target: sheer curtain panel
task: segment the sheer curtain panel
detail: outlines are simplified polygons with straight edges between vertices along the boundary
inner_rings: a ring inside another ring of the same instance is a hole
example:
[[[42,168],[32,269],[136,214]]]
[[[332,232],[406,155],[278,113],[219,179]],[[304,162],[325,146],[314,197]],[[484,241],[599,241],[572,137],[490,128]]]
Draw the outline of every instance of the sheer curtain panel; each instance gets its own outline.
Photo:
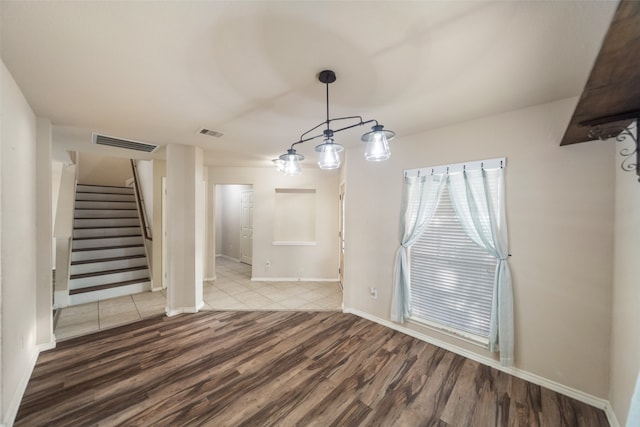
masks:
[[[441,193],[446,181],[442,175],[430,175],[405,176],[404,180],[400,222],[400,230],[401,240],[396,256],[392,294],[391,311],[391,321],[402,323],[411,315],[411,305],[408,256],[408,250],[422,233],[436,210]]]
[[[464,170],[460,173],[449,175],[447,182],[450,197],[457,215],[468,236],[477,244],[498,260],[496,270],[491,311],[489,342],[489,350],[493,352],[499,351],[501,364],[510,367],[513,363],[514,340],[513,323],[513,303],[511,275],[508,263],[508,237],[505,213],[504,186],[504,169],[501,167],[497,169],[487,170],[481,168],[477,170]]]

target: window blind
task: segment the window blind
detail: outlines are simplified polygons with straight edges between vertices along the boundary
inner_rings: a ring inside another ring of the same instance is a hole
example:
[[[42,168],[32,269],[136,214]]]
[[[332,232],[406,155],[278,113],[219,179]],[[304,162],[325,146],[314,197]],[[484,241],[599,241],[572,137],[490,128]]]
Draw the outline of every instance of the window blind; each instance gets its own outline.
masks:
[[[497,260],[480,247],[467,236],[457,217],[449,196],[446,185],[434,216],[424,232],[410,249],[410,287],[412,306],[412,318],[442,325],[448,328],[485,338],[489,336],[489,329],[495,272]],[[496,191],[492,191],[492,196],[497,197]],[[490,182],[490,188],[495,186]]]

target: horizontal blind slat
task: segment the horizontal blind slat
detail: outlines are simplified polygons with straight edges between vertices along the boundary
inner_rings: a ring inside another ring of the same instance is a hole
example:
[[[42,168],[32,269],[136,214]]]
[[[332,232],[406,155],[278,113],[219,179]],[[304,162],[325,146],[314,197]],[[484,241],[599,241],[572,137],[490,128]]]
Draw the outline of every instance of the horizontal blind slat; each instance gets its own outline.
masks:
[[[489,336],[490,316],[497,259],[471,240],[460,223],[448,193],[448,189],[445,185],[439,204],[423,235],[410,247],[410,287],[413,316],[465,332],[485,337]],[[496,182],[490,182],[489,187],[493,196],[497,195]],[[491,200],[492,204],[497,207],[497,200]],[[484,222],[482,226],[490,226]]]

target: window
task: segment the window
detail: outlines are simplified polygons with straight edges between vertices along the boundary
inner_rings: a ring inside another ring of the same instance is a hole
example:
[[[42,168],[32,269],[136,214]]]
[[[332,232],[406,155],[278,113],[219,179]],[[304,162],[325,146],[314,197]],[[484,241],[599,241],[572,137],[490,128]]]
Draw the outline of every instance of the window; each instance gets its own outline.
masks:
[[[425,230],[411,247],[409,252],[410,272],[410,287],[412,311],[410,319],[454,333],[484,344],[488,343],[496,266],[499,261],[477,244],[468,236],[454,208],[449,191],[454,191],[451,186],[445,184],[437,207]],[[496,171],[486,170],[488,186],[493,207],[498,205],[497,176]],[[442,179],[448,179],[445,174]]]

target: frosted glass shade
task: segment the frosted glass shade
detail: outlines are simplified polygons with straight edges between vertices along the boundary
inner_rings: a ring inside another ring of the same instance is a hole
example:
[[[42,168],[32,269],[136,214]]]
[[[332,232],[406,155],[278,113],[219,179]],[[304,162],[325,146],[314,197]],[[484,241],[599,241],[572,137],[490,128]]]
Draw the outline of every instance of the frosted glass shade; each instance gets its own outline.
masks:
[[[365,157],[367,161],[382,161],[387,160],[390,156],[390,151],[388,141],[394,137],[395,133],[387,130],[383,130],[383,126],[377,125],[372,127],[372,131],[363,135],[361,139],[366,142]]]
[[[345,149],[342,145],[334,143],[332,138],[326,138],[323,144],[316,146],[315,149],[319,154],[318,165],[320,169],[328,170],[332,169],[336,169],[340,167],[341,161],[339,153]]]
[[[300,175],[301,171],[300,161],[304,159],[304,156],[297,154],[294,149],[289,149],[286,154],[281,155],[279,158],[284,162],[284,166],[282,172],[288,175]]]

